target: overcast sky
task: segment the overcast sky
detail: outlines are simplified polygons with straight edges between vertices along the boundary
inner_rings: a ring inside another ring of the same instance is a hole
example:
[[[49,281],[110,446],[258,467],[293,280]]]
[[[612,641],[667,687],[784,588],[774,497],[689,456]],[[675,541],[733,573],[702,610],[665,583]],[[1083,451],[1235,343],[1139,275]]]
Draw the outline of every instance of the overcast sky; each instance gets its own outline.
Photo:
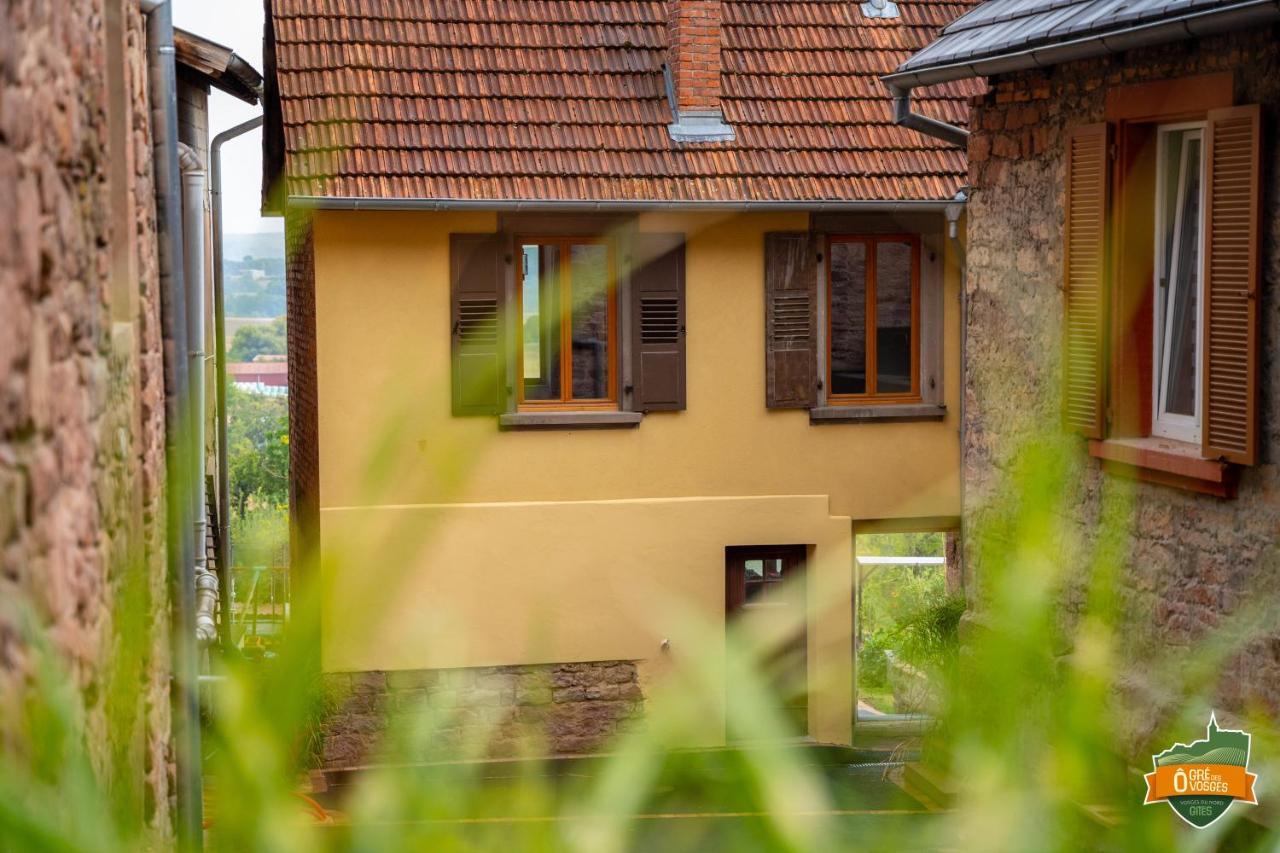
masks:
[[[262,73],[263,0],[173,0],[174,24],[178,27],[229,47]],[[261,131],[253,131],[223,146],[223,197],[225,229],[227,233],[283,232],[283,219],[263,218],[259,215],[261,174]],[[261,106],[253,107],[214,88],[210,96],[210,139],[220,132],[261,114]]]

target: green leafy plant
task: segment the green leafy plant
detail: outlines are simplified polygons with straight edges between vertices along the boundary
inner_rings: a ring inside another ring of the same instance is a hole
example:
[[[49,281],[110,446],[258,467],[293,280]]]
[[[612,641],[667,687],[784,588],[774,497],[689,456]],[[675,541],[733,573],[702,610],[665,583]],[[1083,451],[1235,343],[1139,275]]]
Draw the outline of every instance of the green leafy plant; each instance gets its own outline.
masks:
[[[959,625],[966,608],[966,602],[962,596],[950,596],[905,618],[886,639],[908,664],[931,673],[940,673],[948,669],[954,662],[959,646]]]
[[[317,674],[320,615],[316,604],[326,566],[297,567],[310,582],[295,590],[289,634],[276,656],[258,663],[228,659],[207,698],[204,768],[209,794],[207,845],[225,850],[550,850],[589,851],[725,849],[799,851],[845,849],[1081,850],[1273,849],[1280,838],[1238,806],[1210,829],[1194,835],[1164,809],[1143,809],[1141,778],[1132,769],[1204,725],[1224,659],[1274,626],[1274,610],[1263,610],[1261,621],[1228,625],[1200,646],[1141,663],[1170,687],[1175,712],[1154,720],[1142,738],[1126,737],[1126,721],[1151,709],[1125,703],[1120,688],[1134,677],[1121,640],[1129,612],[1119,591],[1133,509],[1132,486],[1109,480],[1097,526],[1085,539],[1064,510],[1078,499],[1077,445],[1051,436],[1023,447],[998,494],[980,509],[967,550],[981,568],[968,611],[952,598],[904,618],[897,636],[874,631],[863,649],[897,644],[905,658],[942,665],[939,724],[928,732],[924,753],[954,792],[949,812],[929,813],[884,777],[883,768],[861,769],[854,754],[823,752],[770,736],[788,729],[763,670],[769,653],[749,635],[732,635],[726,658],[692,652],[646,695],[644,724],[623,727],[602,756],[570,762],[547,760],[535,736],[516,744],[517,761],[492,761],[494,731],[481,728],[461,743],[464,761],[375,767],[355,774],[317,810],[298,797],[318,748],[317,731],[328,717],[345,713],[344,697],[326,696]],[[76,708],[82,694],[54,647],[32,634],[27,641],[32,673],[0,749],[0,848],[27,850],[162,849],[169,841],[144,827],[111,774],[88,759],[92,738]],[[445,738],[471,710],[424,696],[378,722],[381,742],[408,755]],[[741,688],[727,711],[729,734],[741,742],[721,750],[671,750],[724,701],[716,686],[727,672]],[[1253,734],[1253,771],[1272,779],[1280,741],[1268,709],[1255,708],[1242,723]],[[667,618],[686,620],[709,649],[723,625],[703,625],[673,604]]]

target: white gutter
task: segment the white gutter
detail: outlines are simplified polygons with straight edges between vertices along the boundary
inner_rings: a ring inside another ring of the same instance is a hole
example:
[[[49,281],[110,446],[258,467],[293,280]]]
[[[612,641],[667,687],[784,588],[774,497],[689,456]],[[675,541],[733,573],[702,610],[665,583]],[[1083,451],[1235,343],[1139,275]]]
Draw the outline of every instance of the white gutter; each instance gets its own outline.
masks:
[[[430,211],[475,210],[559,212],[609,212],[680,211],[739,212],[753,211],[791,212],[858,212],[881,213],[906,212],[943,212],[955,199],[925,200],[821,200],[809,201],[787,200],[700,200],[678,201],[650,200],[565,200],[390,198],[291,196],[288,202],[289,207],[307,210],[413,210]]]
[[[893,73],[880,78],[888,87],[909,92],[913,88],[959,79],[991,76],[1011,72],[1055,65],[1074,60],[1095,57],[1147,46],[1244,29],[1280,20],[1280,0],[1252,0],[1225,8],[1203,10],[1126,27],[1113,32],[1088,36],[989,57]]]
[[[227,433],[227,384],[224,291],[224,238],[222,204],[222,148],[227,142],[261,126],[265,119],[260,115],[215,135],[210,145],[211,223],[213,262],[213,296],[215,351],[215,397],[218,471],[217,480],[217,497],[219,529],[214,533],[218,537],[222,576],[217,592],[222,614],[220,637],[225,649],[230,649],[232,641],[231,567],[233,559],[230,537],[229,457]]]

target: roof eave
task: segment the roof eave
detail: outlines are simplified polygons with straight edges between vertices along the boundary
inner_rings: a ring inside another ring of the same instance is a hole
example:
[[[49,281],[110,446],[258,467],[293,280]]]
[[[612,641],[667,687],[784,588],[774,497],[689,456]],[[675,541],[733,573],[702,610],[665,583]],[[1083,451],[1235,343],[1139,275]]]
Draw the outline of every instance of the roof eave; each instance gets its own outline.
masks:
[[[671,200],[501,199],[387,198],[291,196],[288,201],[289,208],[308,210],[378,210],[447,211],[462,210],[572,212],[637,212],[670,210],[724,212],[770,211],[818,212],[825,211],[889,213],[894,212],[939,212],[956,202],[956,198],[913,200],[909,199],[887,200]]]
[[[1251,0],[1234,6],[1201,11],[1065,41],[1014,51],[897,72],[880,78],[887,84],[907,89],[974,77],[988,77],[1011,72],[1050,66],[1070,61],[1097,57],[1143,47],[1238,30],[1264,23],[1280,22],[1280,0]]]
[[[263,77],[253,66],[228,47],[191,32],[175,28],[175,61],[204,84],[218,89],[251,105],[257,105],[262,93]]]

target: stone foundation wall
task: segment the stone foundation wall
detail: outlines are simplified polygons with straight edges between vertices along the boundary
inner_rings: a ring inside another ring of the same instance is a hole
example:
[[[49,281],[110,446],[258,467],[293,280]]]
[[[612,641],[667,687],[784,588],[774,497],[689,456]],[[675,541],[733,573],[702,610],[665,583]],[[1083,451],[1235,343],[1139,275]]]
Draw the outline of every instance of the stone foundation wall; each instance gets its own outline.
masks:
[[[1225,500],[1155,484],[1135,483],[1121,593],[1128,623],[1122,637],[1125,671],[1124,695],[1143,712],[1131,714],[1130,742],[1137,742],[1181,704],[1178,685],[1153,683],[1154,664],[1200,648],[1202,640],[1254,604],[1271,602],[1259,614],[1265,621],[1230,661],[1216,688],[1218,708],[1236,712],[1256,706],[1280,717],[1280,592],[1276,548],[1280,535],[1280,194],[1275,142],[1280,138],[1280,30],[1274,28],[1186,42],[996,78],[989,93],[976,99],[971,118],[968,268],[967,400],[963,448],[966,507],[966,575],[981,585],[980,549],[971,546],[984,536],[987,500],[1007,485],[1012,456],[1024,438],[1060,425],[1059,351],[1062,324],[1064,148],[1070,126],[1103,120],[1105,93],[1114,86],[1231,70],[1236,75],[1237,103],[1263,103],[1265,151],[1263,251],[1261,462],[1242,472],[1238,500]],[[1080,443],[1077,499],[1064,510],[1081,544],[1090,545],[1099,528],[1103,492],[1112,480]],[[1072,598],[1063,611],[1070,616],[1079,602]]]
[[[12,0],[0,7],[0,371],[0,749],[20,749],[22,704],[39,672],[35,642],[50,650],[77,688],[86,731],[84,741],[102,787],[135,816],[166,834],[170,814],[169,649],[163,518],[164,411],[151,146],[143,19],[135,3],[118,0]]]
[[[595,662],[439,670],[326,674],[325,682],[334,707],[323,727],[323,765],[332,768],[379,762],[416,762],[471,757],[507,757],[519,754],[580,754],[599,750],[623,727],[641,719],[644,702],[634,661]]]

